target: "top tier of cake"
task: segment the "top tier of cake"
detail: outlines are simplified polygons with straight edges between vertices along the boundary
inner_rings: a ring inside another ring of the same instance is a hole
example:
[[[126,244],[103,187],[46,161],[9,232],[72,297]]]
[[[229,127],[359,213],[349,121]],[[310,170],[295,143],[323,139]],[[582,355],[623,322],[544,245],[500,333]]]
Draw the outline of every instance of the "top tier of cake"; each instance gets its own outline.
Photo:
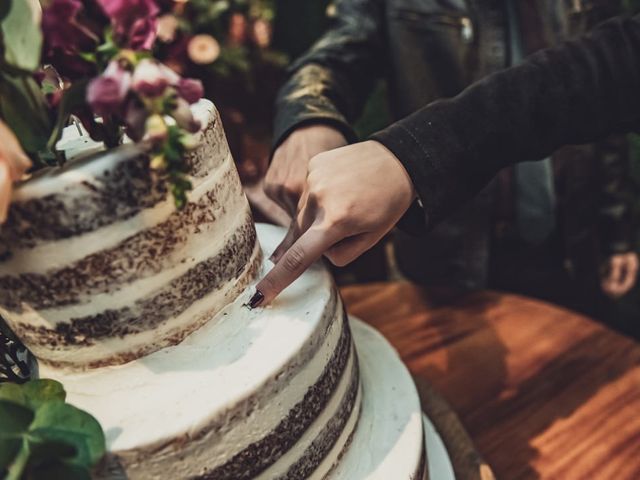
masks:
[[[64,167],[39,174],[16,189],[7,223],[0,229],[0,313],[14,331],[41,361],[56,366],[83,369],[123,363],[176,343],[205,323],[237,296],[256,275],[261,259],[253,222],[216,109],[209,101],[202,101],[194,106],[194,112],[201,121],[200,146],[187,157],[193,189],[189,194],[189,202],[183,210],[177,211],[164,183],[150,171],[148,158],[131,145],[71,161]],[[73,128],[66,130],[61,145],[73,156],[95,150],[96,144]]]

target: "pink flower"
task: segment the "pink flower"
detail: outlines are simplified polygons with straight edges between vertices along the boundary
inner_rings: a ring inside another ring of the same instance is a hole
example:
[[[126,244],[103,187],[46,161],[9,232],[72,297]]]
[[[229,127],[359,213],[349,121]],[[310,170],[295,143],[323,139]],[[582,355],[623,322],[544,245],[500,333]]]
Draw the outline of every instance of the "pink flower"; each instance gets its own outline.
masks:
[[[192,104],[196,102],[202,98],[204,94],[204,91],[202,83],[200,80],[192,79],[181,79],[176,86],[176,89],[179,95],[190,104]]]
[[[98,2],[111,20],[116,23],[125,23],[135,21],[136,19],[158,15],[159,11],[159,7],[154,0],[98,0]]]
[[[136,67],[133,76],[133,90],[145,97],[154,98],[164,94],[168,86],[179,82],[179,76],[166,67],[153,60],[147,59],[143,59]]]
[[[79,17],[83,10],[83,4],[78,0],[52,0],[49,6],[44,9],[42,19],[42,29],[44,37],[44,46],[43,53],[44,61],[53,65],[63,77],[74,79],[89,76],[95,73],[94,65],[80,58],[79,52],[92,50],[98,45],[98,37],[87,25],[83,24]]]
[[[117,42],[122,46],[137,50],[150,50],[156,38],[157,24],[157,16],[160,10],[158,6],[154,0],[98,0],[98,2],[106,14],[110,18],[114,31],[114,36]]]
[[[104,116],[116,114],[122,111],[124,103],[130,88],[131,82],[131,73],[121,67],[117,61],[112,61],[102,75],[92,80],[87,89],[87,101],[96,115]]]
[[[157,33],[157,18],[142,18],[137,20],[136,20],[130,28],[129,37],[127,43],[128,48],[135,50],[151,50],[155,41]]]
[[[96,38],[89,29],[81,25],[78,19],[79,14],[83,8],[82,3],[78,0],[53,0],[49,6],[43,11],[42,26],[46,47],[47,50],[60,49],[66,52],[75,52],[95,45]]]

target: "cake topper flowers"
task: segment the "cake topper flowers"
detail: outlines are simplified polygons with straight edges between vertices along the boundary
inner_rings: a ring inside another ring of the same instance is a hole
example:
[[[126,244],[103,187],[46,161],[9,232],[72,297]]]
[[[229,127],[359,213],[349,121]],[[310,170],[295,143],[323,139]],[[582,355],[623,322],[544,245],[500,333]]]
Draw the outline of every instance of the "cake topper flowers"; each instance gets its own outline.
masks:
[[[150,167],[168,181],[178,208],[186,204],[186,192],[191,188],[183,155],[196,144],[192,135],[201,127],[193,117],[189,105],[198,101],[204,95],[200,81],[183,78],[155,59],[152,50],[156,40],[160,8],[155,0],[42,0],[13,0],[5,3],[0,8],[0,116],[14,132],[36,168],[63,162],[63,153],[56,150],[56,145],[72,114],[79,120],[94,140],[104,142],[107,149],[122,143],[124,135],[137,142],[144,142],[151,156]]]

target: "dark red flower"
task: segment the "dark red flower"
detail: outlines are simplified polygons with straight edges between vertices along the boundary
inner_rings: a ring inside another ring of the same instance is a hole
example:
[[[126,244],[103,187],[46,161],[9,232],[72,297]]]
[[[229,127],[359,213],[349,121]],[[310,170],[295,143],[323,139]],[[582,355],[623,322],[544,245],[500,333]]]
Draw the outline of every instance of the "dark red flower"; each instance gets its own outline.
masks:
[[[131,27],[127,42],[128,48],[135,50],[151,50],[155,41],[157,34],[157,18],[142,18],[135,21]]]
[[[72,52],[81,51],[92,47],[96,43],[96,39],[90,30],[84,27],[78,20],[78,16],[83,8],[82,3],[78,0],[53,0],[51,4],[43,11],[42,24],[42,29],[44,36],[45,44],[47,49],[60,49],[66,52]]]
[[[192,104],[196,102],[202,98],[204,94],[204,89],[201,81],[194,79],[190,79],[181,79],[176,86],[176,89],[179,95],[190,104]]]
[[[171,71],[165,66],[156,61],[148,59],[143,59],[136,67],[133,74],[133,90],[142,96],[152,98],[160,96],[164,94],[168,86],[179,82],[179,77],[176,73]]]
[[[160,11],[159,7],[154,0],[97,0],[110,20],[113,27],[115,40],[120,46],[137,50],[149,50],[155,40],[157,28],[157,17]]]
[[[87,101],[96,115],[103,116],[117,114],[123,110],[125,100],[131,84],[131,73],[121,68],[117,61],[112,61],[104,73],[104,74],[92,80],[87,89]]]
[[[98,45],[98,37],[83,22],[80,18],[84,5],[78,0],[53,0],[49,6],[43,10],[42,25],[44,40],[44,61],[53,65],[63,77],[74,79],[89,75],[95,72],[91,63],[83,60],[78,53],[92,50]]]
[[[160,10],[158,6],[154,0],[97,0],[109,18],[116,23],[125,23],[127,18],[131,21],[135,21],[136,19],[151,16],[157,16]]]

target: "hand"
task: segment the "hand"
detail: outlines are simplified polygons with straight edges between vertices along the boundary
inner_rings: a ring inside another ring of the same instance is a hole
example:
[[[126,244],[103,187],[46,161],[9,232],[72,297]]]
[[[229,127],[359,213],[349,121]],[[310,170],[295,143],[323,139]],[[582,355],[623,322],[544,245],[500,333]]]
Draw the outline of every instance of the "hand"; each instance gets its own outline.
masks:
[[[283,290],[304,272],[310,265],[324,254],[334,265],[343,266],[350,262],[377,243],[397,222],[409,207],[416,196],[415,190],[408,174],[398,159],[379,142],[367,141],[316,155],[309,163],[307,182],[299,203],[296,216],[287,234],[272,256],[275,266],[258,284],[256,293],[249,303],[251,307],[269,303]]]
[[[293,217],[305,186],[309,162],[311,158],[320,153],[348,144],[345,138],[337,129],[324,125],[316,124],[314,125],[304,126],[293,131],[275,151],[270,167],[266,175],[264,189],[266,194]]]
[[[12,131],[0,120],[0,223],[4,223],[7,217],[12,191],[12,183],[20,179],[31,166],[31,161],[25,153]]]
[[[639,261],[638,256],[634,251],[629,253],[617,254],[612,255],[608,261],[606,270],[601,282],[601,287],[605,294],[612,298],[618,298],[626,294],[635,284],[639,266]]]

